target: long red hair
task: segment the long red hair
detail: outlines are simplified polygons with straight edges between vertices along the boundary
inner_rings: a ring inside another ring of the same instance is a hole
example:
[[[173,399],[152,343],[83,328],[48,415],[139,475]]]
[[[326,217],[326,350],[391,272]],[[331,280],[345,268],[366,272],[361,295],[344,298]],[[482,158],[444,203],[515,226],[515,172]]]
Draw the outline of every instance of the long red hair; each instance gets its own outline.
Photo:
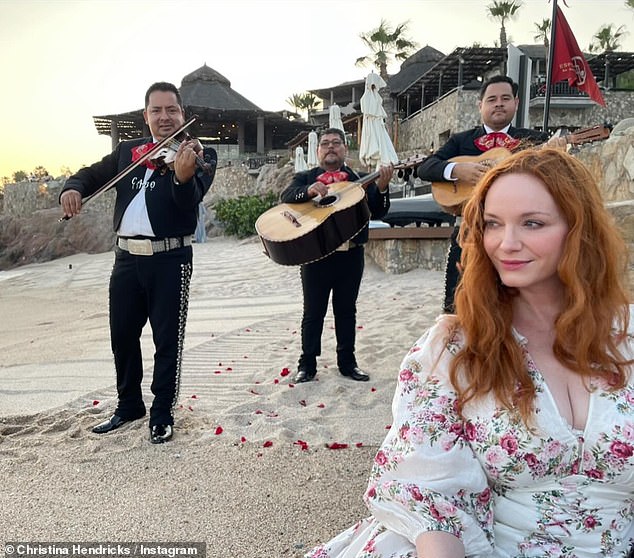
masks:
[[[450,377],[458,392],[461,409],[469,400],[493,393],[500,404],[510,409],[517,409],[527,424],[531,419],[535,394],[534,384],[528,374],[521,350],[512,333],[512,302],[518,291],[502,284],[497,273],[483,247],[484,221],[484,204],[488,191],[496,179],[507,174],[529,174],[543,182],[567,221],[569,229],[558,273],[565,290],[563,309],[555,323],[556,337],[553,348],[555,356],[563,365],[585,377],[602,377],[615,389],[622,388],[628,380],[630,362],[624,359],[617,347],[628,329],[629,313],[629,296],[624,282],[628,274],[628,252],[624,240],[605,207],[595,180],[583,164],[565,152],[553,149],[529,149],[511,156],[489,171],[478,184],[473,196],[464,209],[460,240],[463,249],[461,262],[464,270],[455,297],[457,321],[464,333],[466,344],[453,361]]]

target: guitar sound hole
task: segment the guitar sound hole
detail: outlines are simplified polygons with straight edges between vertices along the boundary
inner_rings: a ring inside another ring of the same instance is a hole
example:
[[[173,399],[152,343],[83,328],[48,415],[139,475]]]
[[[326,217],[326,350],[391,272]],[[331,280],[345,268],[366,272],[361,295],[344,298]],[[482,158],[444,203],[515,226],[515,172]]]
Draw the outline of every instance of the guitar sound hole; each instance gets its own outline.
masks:
[[[322,207],[326,207],[334,204],[339,198],[339,196],[334,194],[330,194],[323,197],[318,201],[317,205],[321,206]]]

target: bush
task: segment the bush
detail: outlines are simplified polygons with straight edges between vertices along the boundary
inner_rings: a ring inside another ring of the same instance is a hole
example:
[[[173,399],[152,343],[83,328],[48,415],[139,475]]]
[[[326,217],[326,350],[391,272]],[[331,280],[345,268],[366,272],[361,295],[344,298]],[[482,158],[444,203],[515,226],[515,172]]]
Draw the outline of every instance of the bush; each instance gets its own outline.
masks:
[[[270,192],[263,196],[240,196],[236,199],[227,199],[218,201],[214,207],[217,219],[222,223],[225,228],[225,232],[230,235],[234,235],[240,238],[244,238],[255,234],[255,222],[260,215],[278,203],[278,198],[276,194]]]

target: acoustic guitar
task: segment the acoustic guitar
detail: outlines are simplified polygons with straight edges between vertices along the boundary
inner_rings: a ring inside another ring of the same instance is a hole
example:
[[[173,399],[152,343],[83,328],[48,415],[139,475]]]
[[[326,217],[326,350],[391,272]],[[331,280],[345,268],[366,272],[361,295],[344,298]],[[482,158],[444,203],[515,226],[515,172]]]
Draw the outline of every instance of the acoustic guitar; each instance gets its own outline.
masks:
[[[446,212],[456,215],[460,214],[463,205],[472,195],[475,184],[465,181],[440,181],[432,183],[432,193],[435,200]],[[464,162],[479,163],[490,168],[512,155],[511,151],[502,147],[496,147],[476,156],[459,156],[448,160],[452,162]],[[570,144],[576,145],[608,138],[611,130],[605,126],[596,126],[586,128],[565,136],[566,141]]]
[[[262,241],[266,255],[276,263],[284,265],[300,265],[321,259],[329,255],[363,229],[370,219],[370,211],[367,204],[364,186],[374,181],[379,175],[378,171],[367,175],[354,182],[341,182],[331,184],[327,195],[306,202],[294,204],[282,203],[268,210],[259,216],[255,224],[256,231]],[[425,156],[414,156],[395,164],[393,169],[402,169],[416,165],[423,161]]]

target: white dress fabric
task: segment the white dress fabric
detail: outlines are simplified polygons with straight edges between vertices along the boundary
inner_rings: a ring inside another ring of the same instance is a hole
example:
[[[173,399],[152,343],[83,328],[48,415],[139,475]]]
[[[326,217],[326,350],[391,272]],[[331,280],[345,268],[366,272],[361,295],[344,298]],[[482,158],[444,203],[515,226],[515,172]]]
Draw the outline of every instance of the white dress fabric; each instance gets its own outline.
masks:
[[[545,381],[526,350],[526,340],[516,333],[517,342],[524,348],[525,362],[537,389],[536,410],[533,433],[514,415],[496,405],[492,397],[467,406],[464,421],[455,412],[455,395],[448,378],[449,363],[463,343],[460,332],[448,336],[453,317],[443,316],[413,347],[403,361],[393,405],[393,425],[376,456],[364,500],[373,515],[305,555],[311,558],[416,558],[415,539],[425,531],[445,531],[461,538],[468,557],[516,558],[521,557],[557,558],[626,557],[634,539],[634,388],[632,376],[624,389],[612,393],[600,381],[594,381],[585,429],[577,432],[561,417]],[[631,331],[619,348],[625,358],[634,358],[634,338]]]
[[[391,141],[385,125],[387,115],[383,106],[383,101],[378,90],[386,86],[385,82],[378,74],[371,72],[366,79],[365,91],[360,100],[360,105],[363,116],[363,124],[359,149],[359,158],[362,163],[369,167],[374,165],[378,168],[381,164],[398,163],[398,157]]]

